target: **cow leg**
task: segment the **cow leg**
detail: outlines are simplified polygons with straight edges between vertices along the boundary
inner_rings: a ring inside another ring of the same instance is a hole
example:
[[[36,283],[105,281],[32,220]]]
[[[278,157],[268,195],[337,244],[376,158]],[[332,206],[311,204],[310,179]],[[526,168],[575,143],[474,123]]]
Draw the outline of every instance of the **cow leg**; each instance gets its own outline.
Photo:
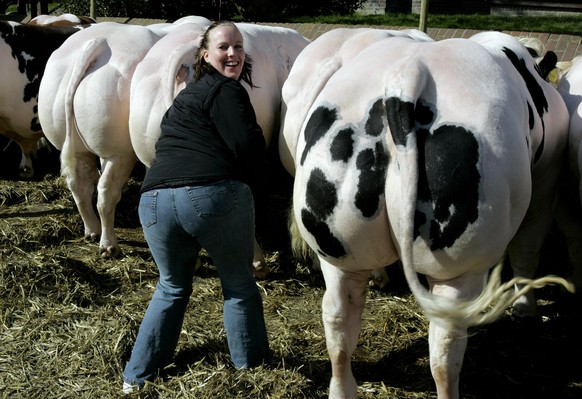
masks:
[[[438,399],[459,399],[459,379],[468,340],[467,328],[430,321],[429,326],[429,345],[431,372],[436,385]],[[429,279],[429,285],[433,294],[454,299],[458,298],[469,299],[478,296],[482,291],[486,281],[486,274],[480,275],[464,275],[452,280],[440,281]]]
[[[368,283],[371,288],[383,290],[388,286],[389,281],[389,277],[384,266],[383,268],[374,269],[370,274],[369,281]],[[321,271],[321,267],[319,263],[319,259],[315,256],[312,261],[312,268],[317,271]]]
[[[88,152],[75,154],[74,169],[66,169],[65,175],[68,187],[71,192],[84,225],[84,235],[87,239],[96,240],[101,234],[101,225],[93,207],[93,195],[98,178],[98,174],[95,155]]]
[[[119,257],[120,251],[114,227],[115,213],[116,206],[121,198],[122,190],[130,175],[138,158],[133,154],[124,154],[107,159],[102,159],[102,172],[98,182],[98,188],[97,207],[101,220],[102,232],[99,247],[99,252],[102,257]]]
[[[508,254],[512,270],[515,277],[534,278],[538,268],[540,251],[549,232],[556,208],[557,198],[555,191],[555,186],[551,185],[542,188],[538,183],[536,190],[532,192],[532,198],[526,215],[516,234],[508,246]],[[516,300],[513,305],[513,314],[518,317],[535,317],[538,312],[534,290],[530,291]],[[519,291],[524,286],[516,284],[515,291]]]
[[[22,152],[22,156],[21,161],[19,165],[20,177],[27,179],[32,178],[34,174],[34,172],[31,155],[26,153]]]
[[[332,374],[329,391],[329,398],[355,399],[357,386],[351,368],[351,357],[356,347],[361,327],[361,320],[366,298],[366,290],[370,271],[347,272],[335,267],[320,258],[321,267],[326,285],[326,291],[323,297],[322,306],[322,312],[327,348],[332,368]]]
[[[575,285],[577,293],[582,289],[582,246],[579,244],[582,243],[582,209],[578,193],[577,187],[570,187],[561,190],[559,201],[556,212],[556,220],[558,227],[564,236],[566,242],[569,260],[570,261],[572,281]]]

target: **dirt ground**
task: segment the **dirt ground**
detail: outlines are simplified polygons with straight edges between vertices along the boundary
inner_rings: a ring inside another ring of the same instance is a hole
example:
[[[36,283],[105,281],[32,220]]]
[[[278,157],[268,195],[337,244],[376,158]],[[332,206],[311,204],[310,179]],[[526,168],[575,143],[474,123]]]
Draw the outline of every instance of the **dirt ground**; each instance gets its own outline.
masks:
[[[5,163],[12,160],[6,151],[0,154],[0,277],[0,398],[120,398],[121,373],[158,276],[136,216],[141,171],[137,170],[117,208],[117,231],[123,253],[119,259],[101,259],[97,254],[97,244],[82,239],[82,223],[57,166],[44,171],[42,176],[32,181],[21,181]],[[272,274],[258,283],[263,295],[273,361],[269,365],[250,371],[237,371],[230,365],[222,323],[220,286],[210,258],[203,257],[204,268],[198,273],[174,363],[135,398],[325,398],[331,371],[326,350],[320,307],[325,285],[320,274],[290,255],[285,217],[291,188],[290,179],[275,167],[271,175],[268,199],[258,211],[258,238],[265,250]],[[496,324],[471,329],[461,377],[462,398],[482,399],[503,398],[510,399],[582,398],[582,369],[581,310],[574,296],[552,286],[537,291],[541,320],[526,323],[515,320],[508,311]],[[427,322],[409,292],[398,265],[388,269],[391,281],[386,290],[369,290],[360,339],[353,363],[360,398],[436,398],[428,361]],[[552,232],[542,254],[541,272],[568,275],[568,268],[560,232]]]

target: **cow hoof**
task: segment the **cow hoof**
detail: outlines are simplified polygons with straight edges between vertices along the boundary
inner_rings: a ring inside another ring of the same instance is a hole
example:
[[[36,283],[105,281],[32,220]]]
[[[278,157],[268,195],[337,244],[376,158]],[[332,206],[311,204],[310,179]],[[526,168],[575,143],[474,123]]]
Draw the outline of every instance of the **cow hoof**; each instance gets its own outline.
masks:
[[[379,289],[377,290],[382,290],[386,288],[389,282],[388,280],[384,280],[373,278],[371,278],[368,283],[370,288]]]
[[[117,258],[120,256],[121,252],[120,248],[111,246],[110,246],[106,248],[100,248],[99,252],[101,257],[104,258],[112,259]]]
[[[524,304],[514,304],[511,312],[514,317],[521,320],[530,320],[535,319],[539,317],[537,307]]]
[[[32,178],[34,174],[34,170],[32,168],[26,167],[22,169],[20,169],[20,177],[23,178],[27,179]]]
[[[253,274],[255,278],[260,279],[265,279],[268,275],[270,271],[269,267],[266,263],[262,262],[254,262],[253,265]]]
[[[202,268],[202,263],[199,257],[198,257],[195,264],[194,271],[197,272]]]
[[[94,233],[86,233],[84,236],[86,240],[91,242],[95,242],[99,240],[99,235]]]
[[[371,288],[382,290],[388,286],[389,282],[389,277],[384,269],[377,269],[371,272],[370,278],[368,283]]]

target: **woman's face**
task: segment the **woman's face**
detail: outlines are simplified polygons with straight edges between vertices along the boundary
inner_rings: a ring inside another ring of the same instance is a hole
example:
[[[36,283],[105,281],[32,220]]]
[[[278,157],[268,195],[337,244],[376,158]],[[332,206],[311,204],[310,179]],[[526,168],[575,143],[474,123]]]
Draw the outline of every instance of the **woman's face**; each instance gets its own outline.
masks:
[[[228,25],[223,25],[210,30],[208,38],[208,48],[204,54],[204,60],[215,68],[218,72],[227,77],[238,80],[242,72],[243,66],[245,59],[245,53],[243,45],[243,39],[241,34],[235,27]]]

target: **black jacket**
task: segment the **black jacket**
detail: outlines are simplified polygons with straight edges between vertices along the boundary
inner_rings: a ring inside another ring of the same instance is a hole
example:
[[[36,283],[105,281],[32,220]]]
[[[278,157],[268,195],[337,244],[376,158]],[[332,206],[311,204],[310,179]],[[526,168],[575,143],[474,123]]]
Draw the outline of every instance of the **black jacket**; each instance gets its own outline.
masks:
[[[236,179],[248,184],[254,189],[260,184],[265,167],[266,145],[262,130],[257,123],[255,113],[246,90],[239,82],[218,73],[210,73],[202,76],[200,80],[188,84],[186,88],[179,93],[163,118],[161,124],[161,134],[156,145],[156,156],[142,183],[141,193],[156,188],[188,186],[203,184],[224,179]]]

